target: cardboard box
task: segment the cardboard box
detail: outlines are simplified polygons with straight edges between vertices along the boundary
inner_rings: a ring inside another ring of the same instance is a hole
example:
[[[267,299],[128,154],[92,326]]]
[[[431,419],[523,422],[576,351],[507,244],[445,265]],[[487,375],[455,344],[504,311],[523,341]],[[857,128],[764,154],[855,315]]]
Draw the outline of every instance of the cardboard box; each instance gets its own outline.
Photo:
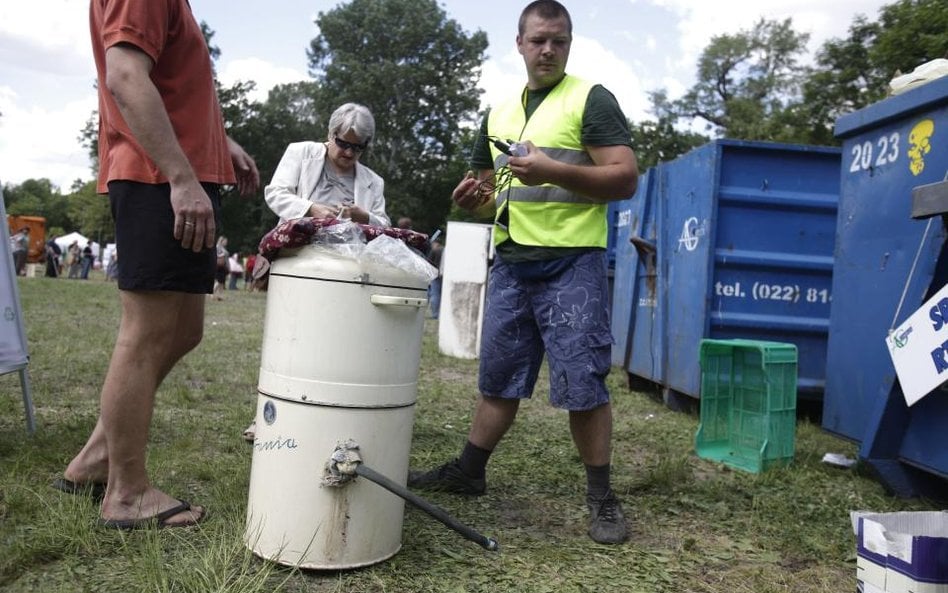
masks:
[[[875,513],[863,511],[852,511],[851,516],[857,542],[857,591],[865,593],[948,593],[948,511]]]

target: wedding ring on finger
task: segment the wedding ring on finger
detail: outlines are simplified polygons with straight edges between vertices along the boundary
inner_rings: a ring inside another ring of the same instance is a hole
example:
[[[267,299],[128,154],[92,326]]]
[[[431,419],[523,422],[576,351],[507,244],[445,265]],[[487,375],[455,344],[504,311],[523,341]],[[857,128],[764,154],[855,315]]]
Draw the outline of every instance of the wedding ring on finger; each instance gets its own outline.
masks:
[[[192,221],[185,221],[184,224],[184,226],[188,227],[188,226],[192,227],[196,224]]]

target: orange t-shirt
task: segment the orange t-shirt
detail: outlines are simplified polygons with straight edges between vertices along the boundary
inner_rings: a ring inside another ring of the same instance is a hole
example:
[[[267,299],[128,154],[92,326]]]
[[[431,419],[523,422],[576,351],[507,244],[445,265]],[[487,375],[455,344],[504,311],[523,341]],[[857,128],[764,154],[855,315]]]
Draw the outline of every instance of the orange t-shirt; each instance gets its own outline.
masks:
[[[93,52],[98,74],[99,118],[98,152],[99,156],[98,192],[106,193],[109,180],[127,180],[148,183],[166,183],[167,179],[134,138],[105,82],[105,50],[122,42],[131,44],[148,55],[154,63],[150,76],[159,92],[180,145],[200,181],[221,184],[235,183],[235,176],[215,87],[210,56],[200,27],[193,17],[188,0],[91,0],[90,22]]]

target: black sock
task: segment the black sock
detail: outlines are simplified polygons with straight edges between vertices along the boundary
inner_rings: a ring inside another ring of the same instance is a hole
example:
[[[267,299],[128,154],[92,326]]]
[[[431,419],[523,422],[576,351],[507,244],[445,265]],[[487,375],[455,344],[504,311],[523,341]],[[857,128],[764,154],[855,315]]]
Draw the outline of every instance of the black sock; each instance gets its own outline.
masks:
[[[486,466],[492,451],[481,448],[468,441],[464,447],[458,462],[461,469],[464,473],[473,478],[483,478],[486,473]]]
[[[610,491],[611,469],[610,463],[600,466],[593,466],[586,464],[585,467],[587,478],[587,498],[600,499]]]

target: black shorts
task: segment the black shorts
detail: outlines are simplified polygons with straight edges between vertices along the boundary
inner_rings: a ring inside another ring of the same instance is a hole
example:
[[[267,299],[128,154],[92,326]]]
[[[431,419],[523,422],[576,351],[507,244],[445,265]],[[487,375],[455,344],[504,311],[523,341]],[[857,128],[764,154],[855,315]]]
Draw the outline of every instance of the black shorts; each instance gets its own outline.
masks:
[[[118,286],[120,290],[137,291],[170,291],[197,294],[212,294],[217,251],[213,246],[196,253],[181,246],[181,242],[173,237],[174,214],[170,202],[170,184],[156,185],[130,181],[113,181],[107,184],[112,214],[116,227],[116,249],[118,256]],[[215,184],[201,183],[209,197],[214,211],[216,226],[220,230],[220,204],[219,187]]]

